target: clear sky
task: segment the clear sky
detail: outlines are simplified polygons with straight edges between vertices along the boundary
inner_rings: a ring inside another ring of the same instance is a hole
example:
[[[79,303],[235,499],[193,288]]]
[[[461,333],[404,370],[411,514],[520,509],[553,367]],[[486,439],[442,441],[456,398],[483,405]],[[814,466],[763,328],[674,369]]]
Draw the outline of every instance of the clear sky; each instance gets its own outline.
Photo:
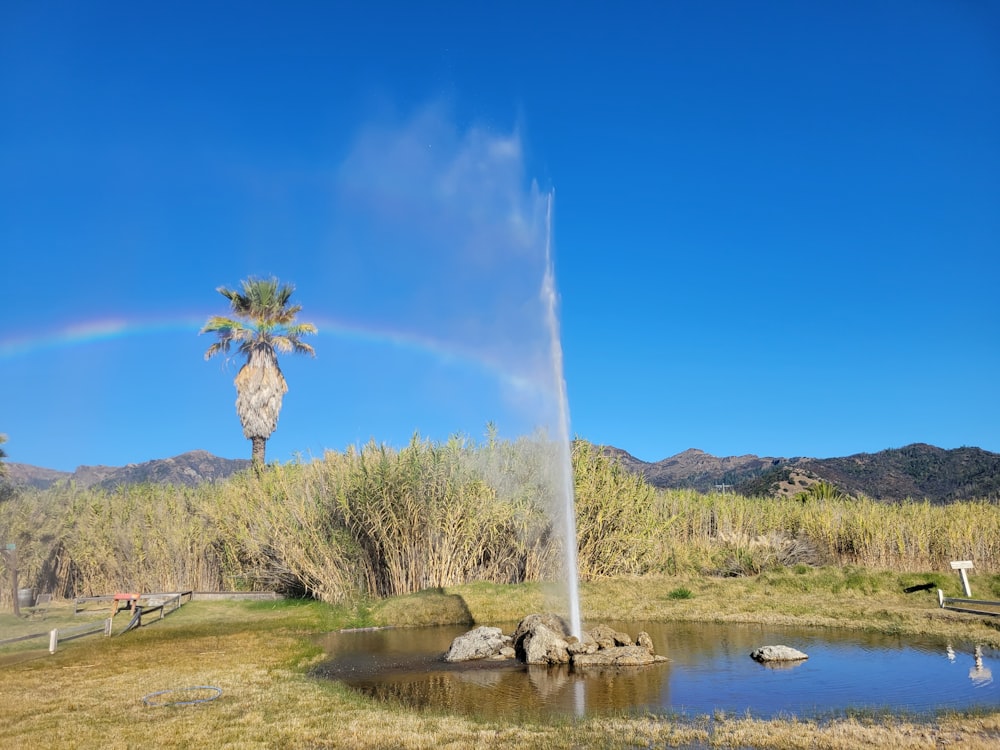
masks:
[[[234,408],[236,363],[202,360],[211,339],[196,334],[209,315],[228,312],[216,288],[271,274],[295,285],[303,320],[317,323],[316,358],[283,358],[289,391],[267,458],[282,461],[370,440],[400,445],[412,435],[482,437],[488,420],[513,437],[544,421],[539,346],[548,331],[539,299],[547,243],[554,259],[572,434],[654,461],[694,446],[717,455],[838,456],[918,443],[1000,449],[1000,5],[984,0],[825,2],[288,2],[59,3],[8,0],[0,6],[0,422],[10,460],[67,470],[82,464],[120,465],[202,449],[227,457],[250,457]]]

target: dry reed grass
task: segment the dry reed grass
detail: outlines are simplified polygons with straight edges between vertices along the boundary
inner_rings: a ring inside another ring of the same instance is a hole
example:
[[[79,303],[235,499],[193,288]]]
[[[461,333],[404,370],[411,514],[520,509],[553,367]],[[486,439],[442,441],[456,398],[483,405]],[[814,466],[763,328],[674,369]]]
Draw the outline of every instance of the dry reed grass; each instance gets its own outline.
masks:
[[[109,492],[68,487],[24,492],[0,504],[0,538],[18,545],[21,585],[67,597],[128,589],[275,590],[337,604],[480,581],[499,583],[553,580],[557,577],[560,543],[553,531],[553,484],[548,465],[553,447],[540,438],[501,442],[492,436],[482,445],[456,438],[441,444],[415,438],[400,451],[374,443],[308,463],[298,463],[240,475],[224,483],[199,487],[132,486]],[[965,502],[942,506],[913,501],[890,505],[865,498],[824,497],[767,499],[677,490],[657,491],[583,441],[573,449],[578,527],[579,571],[584,580],[637,575],[692,575],[756,576],[787,567],[835,565],[902,572],[944,571],[953,559],[973,559],[977,573],[1000,573],[1000,505],[987,502]],[[8,587],[0,587],[0,607],[11,605]]]

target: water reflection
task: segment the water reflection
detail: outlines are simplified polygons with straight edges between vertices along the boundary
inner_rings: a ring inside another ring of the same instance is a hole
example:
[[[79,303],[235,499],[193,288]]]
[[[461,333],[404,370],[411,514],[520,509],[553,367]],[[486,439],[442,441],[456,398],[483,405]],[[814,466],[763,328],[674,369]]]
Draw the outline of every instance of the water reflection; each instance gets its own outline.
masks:
[[[573,673],[569,667],[540,667],[508,662],[444,663],[441,657],[454,637],[468,629],[460,626],[328,635],[322,643],[331,658],[316,671],[319,675],[343,681],[356,689],[380,699],[400,701],[408,705],[495,718],[578,716],[615,712],[711,714],[715,709],[766,717],[789,713],[809,717],[860,708],[922,713],[944,708],[998,707],[1000,690],[993,681],[990,665],[998,656],[990,650],[957,648],[941,640],[907,638],[833,630],[772,628],[757,626],[650,623],[608,623],[628,632],[648,631],[658,652],[667,655],[671,661],[650,667]],[[783,665],[761,665],[748,656],[757,646],[780,643],[805,651],[810,659]]]
[[[984,666],[983,657],[983,650],[981,646],[976,646],[974,653],[974,666],[970,669],[969,676],[975,686],[980,687],[985,687],[992,684],[992,673],[989,667]]]

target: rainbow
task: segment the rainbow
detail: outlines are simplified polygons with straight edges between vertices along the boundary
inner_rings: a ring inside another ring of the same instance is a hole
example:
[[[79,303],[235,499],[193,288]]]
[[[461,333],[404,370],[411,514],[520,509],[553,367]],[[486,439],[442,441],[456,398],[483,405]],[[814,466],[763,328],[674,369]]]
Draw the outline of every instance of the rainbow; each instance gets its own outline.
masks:
[[[0,360],[33,355],[48,350],[78,346],[139,335],[184,331],[198,331],[208,317],[197,319],[191,315],[177,318],[129,319],[113,317],[63,325],[29,337],[14,337],[0,340]]]
[[[140,336],[179,333],[197,335],[211,314],[189,314],[167,317],[135,318],[111,317],[58,326],[29,337],[13,337],[0,340],[0,361],[32,356],[42,352]],[[310,321],[315,323],[321,335],[332,335],[339,339],[379,345],[386,345],[396,349],[427,354],[443,362],[469,365],[484,371],[519,389],[531,388],[526,379],[513,373],[509,369],[481,354],[468,352],[429,337],[351,323],[331,318],[310,316]]]

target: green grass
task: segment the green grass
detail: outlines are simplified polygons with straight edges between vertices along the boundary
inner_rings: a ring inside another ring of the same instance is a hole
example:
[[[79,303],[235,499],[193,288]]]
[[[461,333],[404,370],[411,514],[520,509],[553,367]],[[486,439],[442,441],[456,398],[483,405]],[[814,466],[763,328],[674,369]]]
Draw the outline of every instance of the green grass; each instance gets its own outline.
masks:
[[[693,598],[694,596],[693,592],[688,587],[678,587],[668,592],[667,598],[671,600],[684,600]]]

